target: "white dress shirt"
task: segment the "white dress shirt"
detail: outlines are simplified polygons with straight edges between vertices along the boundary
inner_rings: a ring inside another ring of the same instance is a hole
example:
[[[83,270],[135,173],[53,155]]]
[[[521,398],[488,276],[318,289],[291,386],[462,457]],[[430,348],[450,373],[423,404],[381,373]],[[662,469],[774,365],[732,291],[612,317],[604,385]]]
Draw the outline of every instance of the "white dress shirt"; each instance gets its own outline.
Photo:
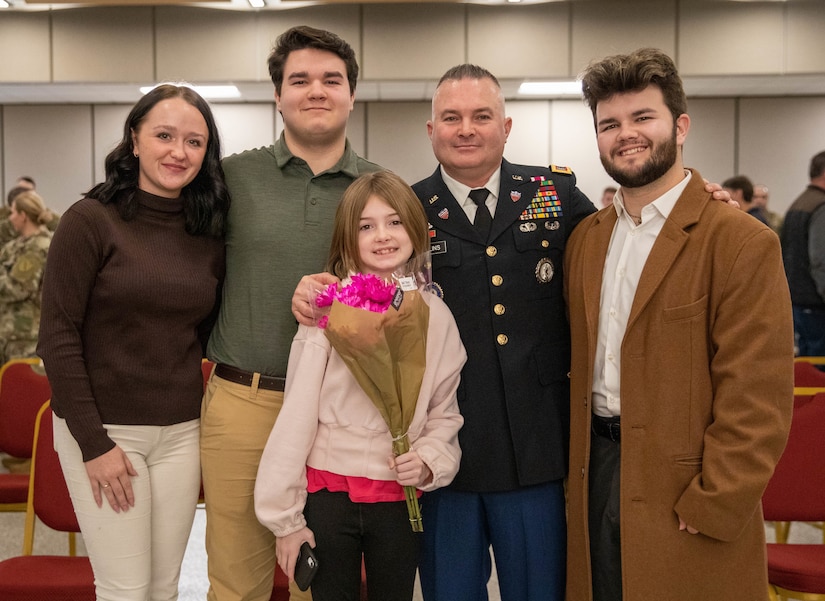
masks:
[[[621,415],[621,348],[631,308],[644,266],[658,235],[674,206],[690,179],[690,172],[686,172],[686,177],[677,185],[641,210],[641,225],[636,225],[624,208],[622,190],[618,191],[613,202],[618,217],[609,245],[604,268],[600,300],[597,345],[594,363],[592,398],[592,407],[595,414],[604,417]]]
[[[469,196],[469,192],[473,189],[463,184],[452,178],[441,168],[442,179],[450,192],[461,206],[472,225],[474,222],[478,206],[475,203]],[[492,218],[494,218],[500,184],[501,169],[496,169],[484,186],[489,193],[485,203],[489,210]]]

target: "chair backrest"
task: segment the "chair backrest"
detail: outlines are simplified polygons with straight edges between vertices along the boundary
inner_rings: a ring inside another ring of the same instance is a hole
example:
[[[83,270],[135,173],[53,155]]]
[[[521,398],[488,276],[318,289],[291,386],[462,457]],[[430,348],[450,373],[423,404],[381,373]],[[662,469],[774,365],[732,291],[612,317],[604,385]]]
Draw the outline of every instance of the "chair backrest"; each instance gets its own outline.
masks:
[[[32,444],[36,415],[42,404],[50,398],[51,390],[45,373],[39,373],[36,369],[40,362],[36,359],[12,359],[0,368],[0,449],[15,457],[27,458],[32,456]]]
[[[822,463],[825,456],[825,393],[819,393],[809,402],[794,409],[788,443],[762,498],[762,504],[765,519],[771,521],[825,521],[825,470]]]
[[[825,392],[825,386],[813,387],[799,387],[795,386],[793,390],[794,396],[794,408],[797,408],[811,401],[817,394]]]
[[[30,505],[37,517],[45,524],[55,530],[67,532],[79,532],[80,530],[65,481],[57,453],[54,448],[53,427],[53,414],[47,401],[38,413],[36,434],[32,464],[32,479],[30,487]]]
[[[794,366],[794,386],[799,387],[825,387],[825,371],[820,370],[812,363],[805,361],[795,361]]]

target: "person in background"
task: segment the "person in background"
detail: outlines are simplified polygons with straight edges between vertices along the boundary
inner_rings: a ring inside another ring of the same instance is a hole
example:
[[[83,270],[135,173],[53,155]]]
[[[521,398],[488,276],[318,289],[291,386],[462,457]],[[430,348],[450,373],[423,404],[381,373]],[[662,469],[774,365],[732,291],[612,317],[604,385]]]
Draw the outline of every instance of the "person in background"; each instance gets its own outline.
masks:
[[[18,236],[4,245],[0,251],[0,364],[17,357],[35,357],[40,320],[41,292],[44,271],[52,236],[45,226],[52,218],[51,212],[46,208],[43,200],[34,190],[23,190],[12,200],[8,221]]]
[[[180,570],[200,491],[199,421],[203,383],[201,364],[207,339],[216,315],[225,266],[223,237],[229,200],[220,162],[221,153],[217,127],[208,104],[190,87],[162,84],[141,98],[128,114],[121,142],[106,158],[106,178],[66,212],[55,235],[44,282],[39,349],[53,392],[55,443],[94,572],[98,601],[141,601],[177,598]]]
[[[601,161],[609,175],[620,184],[615,211],[602,211],[582,222],[569,239],[565,261],[566,289],[572,336],[567,601],[694,601],[698,599],[766,599],[767,593],[766,546],[760,499],[787,440],[793,404],[793,342],[790,303],[777,236],[763,224],[710,199],[698,172],[683,167],[682,150],[691,124],[681,80],[672,59],[657,49],[643,49],[591,63],[582,76],[584,99],[592,111]]]
[[[769,195],[769,190],[767,186],[763,184],[754,184],[753,189],[752,205],[760,210],[765,217],[768,225],[780,236],[783,222],[783,216],[768,209]]]
[[[16,196],[31,189],[23,186],[15,186],[8,191],[6,198],[6,203],[0,209],[0,248],[18,236],[18,233],[9,219],[13,202]]]
[[[426,336],[426,368],[408,436],[411,450],[394,458],[392,436],[381,414],[320,328],[300,325],[290,352],[284,403],[261,458],[255,491],[256,516],[276,534],[279,564],[291,578],[300,546],[306,540],[315,550],[320,567],[311,585],[314,601],[359,600],[362,554],[365,567],[368,597],[385,601],[412,601],[420,536],[411,529],[403,485],[429,491],[448,484],[457,473],[460,455],[457,435],[463,421],[458,411],[456,392],[466,354],[451,312],[437,296],[421,291],[421,299],[430,308]],[[337,211],[327,269],[342,280],[353,274],[373,274],[389,282],[413,258],[428,252],[428,223],[417,197],[401,178],[385,170],[359,177],[345,192]]]
[[[9,190],[6,197],[6,206],[0,206],[0,247],[17,236],[17,232],[8,220],[13,200],[19,193],[35,189],[27,185],[21,185],[18,181],[18,185]],[[48,222],[44,224],[49,231],[55,231],[59,222],[60,216],[52,211],[48,211],[50,216]]]
[[[36,183],[34,179],[29,176],[24,175],[17,178],[15,183],[15,187],[21,187],[30,190],[36,190]]]
[[[812,157],[809,167],[809,185],[793,202],[786,213],[781,237],[784,263],[793,306],[793,317],[799,356],[825,356],[825,150]]]
[[[204,396],[201,444],[207,520],[206,541],[210,587],[206,598],[210,601],[268,601],[272,593],[276,556],[274,534],[255,517],[253,495],[259,460],[281,406],[290,344],[298,326],[290,313],[291,292],[302,275],[320,270],[326,261],[336,208],[346,187],[360,175],[382,168],[356,155],[346,138],[347,121],[353,108],[358,66],[352,47],[334,33],[299,25],[282,33],[269,57],[269,68],[275,88],[275,100],[284,122],[283,135],[273,146],[251,150],[224,159],[224,168],[232,198],[227,239],[227,275],[219,318],[209,342],[208,357],[217,364]],[[302,591],[290,584],[291,601],[310,599],[310,593]]]
[[[617,188],[612,186],[607,186],[603,191],[601,199],[601,207],[605,208],[612,205],[615,194],[617,192]]]
[[[745,176],[740,175],[729,178],[722,183],[723,188],[729,192],[733,200],[739,203],[739,208],[766,225],[768,225],[764,209],[753,202],[754,187],[750,179]]]

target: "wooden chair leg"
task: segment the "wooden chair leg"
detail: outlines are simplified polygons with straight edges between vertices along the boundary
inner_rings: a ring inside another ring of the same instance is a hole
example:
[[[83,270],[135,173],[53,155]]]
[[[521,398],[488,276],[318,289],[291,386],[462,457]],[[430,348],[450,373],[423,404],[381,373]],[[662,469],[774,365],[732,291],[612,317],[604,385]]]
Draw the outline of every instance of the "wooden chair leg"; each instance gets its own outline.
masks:
[[[774,522],[775,536],[776,542],[780,544],[786,544],[788,539],[791,523],[789,522]]]

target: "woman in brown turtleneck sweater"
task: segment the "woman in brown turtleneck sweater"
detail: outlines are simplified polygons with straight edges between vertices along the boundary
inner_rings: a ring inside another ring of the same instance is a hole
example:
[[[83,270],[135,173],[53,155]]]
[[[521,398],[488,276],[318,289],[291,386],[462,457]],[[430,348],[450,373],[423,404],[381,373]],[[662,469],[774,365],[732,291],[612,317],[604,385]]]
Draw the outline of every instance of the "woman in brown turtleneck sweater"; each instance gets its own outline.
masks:
[[[190,88],[163,84],[144,96],[129,113],[121,142],[106,158],[106,179],[66,212],[54,236],[44,281],[39,349],[53,390],[52,407],[55,414],[55,442],[95,574],[97,599],[135,600],[176,598],[178,578],[200,488],[199,433],[203,349],[216,314],[224,272],[223,236],[229,199],[223,178],[217,129],[208,104]]]

